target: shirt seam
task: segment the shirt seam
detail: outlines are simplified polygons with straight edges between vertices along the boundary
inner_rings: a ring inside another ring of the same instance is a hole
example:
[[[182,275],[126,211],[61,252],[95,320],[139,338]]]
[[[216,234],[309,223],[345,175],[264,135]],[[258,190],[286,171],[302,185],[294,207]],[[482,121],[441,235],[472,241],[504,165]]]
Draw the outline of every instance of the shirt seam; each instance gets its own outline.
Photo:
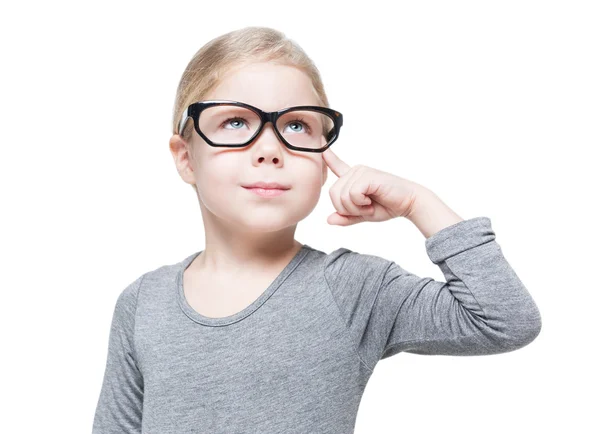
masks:
[[[422,339],[412,339],[407,341],[403,340],[390,344],[385,344],[382,353],[379,358],[388,351],[396,346],[408,343],[422,341]],[[393,323],[395,324],[398,318],[399,313],[404,303],[400,303],[396,309],[395,313],[393,317]],[[426,286],[430,283],[435,281],[432,277],[427,277],[425,283],[419,287],[419,293]],[[394,264],[393,262],[384,270],[383,277],[379,289],[381,290],[384,280],[385,282],[385,277],[388,271]],[[411,293],[415,293],[412,290]]]
[[[390,261],[388,265],[384,267],[383,271],[379,277],[379,282],[378,286],[377,297],[380,294],[384,284],[386,276],[389,270],[395,263],[394,261]],[[401,308],[403,303],[399,303],[392,320],[392,327],[394,326],[397,320],[399,312]],[[381,360],[382,355],[388,350],[388,346],[386,342],[381,353],[378,356],[378,360]],[[389,340],[389,335],[388,338]]]
[[[140,371],[139,359],[136,344],[136,327],[137,319],[138,303],[139,295],[141,291],[141,286],[146,274],[143,274],[140,279],[136,289],[135,306],[133,322],[133,332],[132,341],[133,351],[135,359],[136,365]]]
[[[340,307],[327,279],[325,271],[325,264],[323,264],[322,271],[324,280],[334,302],[336,306],[339,317],[341,320],[348,337],[350,338],[350,342],[352,345],[356,355],[359,361],[369,372],[373,373],[374,369],[369,366],[362,358],[358,349],[358,345],[354,345],[352,338],[352,334],[344,318]]]

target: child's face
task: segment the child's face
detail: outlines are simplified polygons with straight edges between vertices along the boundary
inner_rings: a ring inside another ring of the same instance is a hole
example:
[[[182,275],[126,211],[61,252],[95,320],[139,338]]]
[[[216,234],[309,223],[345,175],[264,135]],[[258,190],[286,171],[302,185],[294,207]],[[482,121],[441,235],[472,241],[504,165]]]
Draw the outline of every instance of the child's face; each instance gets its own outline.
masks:
[[[179,164],[178,170],[186,182],[196,184],[204,218],[207,211],[218,217],[236,225],[239,229],[257,231],[276,231],[295,224],[310,214],[318,202],[321,190],[327,178],[327,167],[321,153],[302,152],[289,149],[278,138],[271,123],[267,123],[259,136],[249,145],[243,148],[210,147],[195,131],[192,139],[195,157]],[[223,99],[247,103],[266,111],[276,111],[287,107],[301,105],[320,105],[308,76],[297,68],[269,63],[257,63],[237,68],[228,72],[217,87],[205,96],[204,100]],[[261,181],[276,182],[292,187],[277,197],[264,198],[242,186]]]

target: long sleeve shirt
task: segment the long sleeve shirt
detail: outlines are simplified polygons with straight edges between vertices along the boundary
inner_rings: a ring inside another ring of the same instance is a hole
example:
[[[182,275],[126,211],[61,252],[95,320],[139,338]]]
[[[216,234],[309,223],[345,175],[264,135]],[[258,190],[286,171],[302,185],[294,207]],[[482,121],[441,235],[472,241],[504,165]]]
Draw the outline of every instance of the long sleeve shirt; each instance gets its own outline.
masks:
[[[191,254],[179,262],[147,272],[126,287],[118,297],[112,319],[105,372],[93,423],[93,434],[274,433],[352,433],[363,391],[379,360],[404,352],[425,355],[471,356],[504,353],[524,347],[534,340],[541,331],[541,316],[535,302],[505,258],[487,217],[475,217],[446,227],[424,241],[429,259],[441,269],[446,281],[417,276],[390,260],[341,247],[328,254],[305,244],[263,293],[244,309],[228,317],[214,318],[202,315],[190,306],[183,291],[183,272],[202,251]]]

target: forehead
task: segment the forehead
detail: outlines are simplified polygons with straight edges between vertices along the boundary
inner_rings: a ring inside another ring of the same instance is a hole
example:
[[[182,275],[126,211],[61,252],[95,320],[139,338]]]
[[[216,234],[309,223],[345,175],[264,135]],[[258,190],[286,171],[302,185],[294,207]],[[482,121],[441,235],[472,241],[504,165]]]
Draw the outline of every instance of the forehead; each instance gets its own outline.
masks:
[[[309,76],[298,68],[266,62],[262,62],[236,67],[225,73],[219,84],[207,95],[204,99],[219,99],[232,100],[247,103],[266,111],[275,111],[286,107],[302,105],[320,105]]]

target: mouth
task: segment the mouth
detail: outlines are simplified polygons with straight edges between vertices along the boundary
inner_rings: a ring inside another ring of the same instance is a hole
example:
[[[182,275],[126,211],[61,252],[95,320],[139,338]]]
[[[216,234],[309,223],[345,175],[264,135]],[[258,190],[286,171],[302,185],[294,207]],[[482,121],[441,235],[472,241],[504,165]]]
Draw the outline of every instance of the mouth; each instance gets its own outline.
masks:
[[[287,192],[290,188],[270,188],[256,187],[252,186],[248,187],[244,186],[244,190],[245,189],[259,196],[264,197],[274,197],[279,196]]]
[[[241,185],[245,188],[250,189],[255,189],[272,190],[270,189],[279,190],[289,190],[291,187],[288,185],[281,184],[274,182],[258,182],[253,184],[245,185]]]

